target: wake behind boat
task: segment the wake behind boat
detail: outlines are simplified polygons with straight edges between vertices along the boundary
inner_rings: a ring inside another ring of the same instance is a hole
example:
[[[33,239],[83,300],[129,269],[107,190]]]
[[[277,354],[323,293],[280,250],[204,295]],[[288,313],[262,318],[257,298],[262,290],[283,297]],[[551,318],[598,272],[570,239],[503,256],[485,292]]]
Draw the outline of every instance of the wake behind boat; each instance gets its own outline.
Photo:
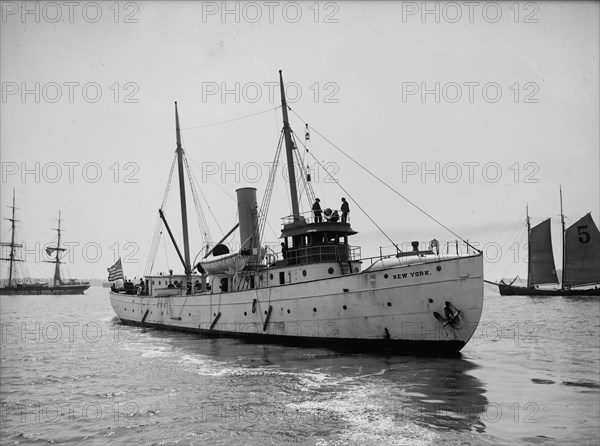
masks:
[[[280,84],[283,119],[283,128],[275,158],[275,166],[284,141],[287,160],[292,214],[284,218],[281,233],[282,251],[277,253],[261,245],[275,175],[272,169],[261,206],[257,201],[255,188],[239,188],[237,194],[239,223],[192,268],[188,236],[184,166],[188,167],[181,141],[177,108],[175,104],[178,173],[183,235],[183,254],[179,249],[163,211],[159,210],[160,222],[167,230],[183,266],[184,274],[147,274],[138,287],[127,281],[122,289],[113,288],[110,293],[110,302],[119,319],[126,324],[191,331],[210,336],[230,336],[293,344],[341,345],[347,348],[389,349],[395,353],[453,354],[461,350],[471,337],[479,323],[483,302],[483,258],[481,252],[474,250],[465,254],[441,254],[435,242],[430,249],[419,249],[419,242],[413,242],[413,251],[401,252],[397,245],[395,254],[363,259],[360,248],[349,244],[349,239],[357,233],[350,225],[347,204],[334,211],[314,206],[309,213],[300,213],[297,187],[303,185],[309,204],[317,203],[308,174],[297,179],[294,166],[298,156],[297,140],[290,127],[281,71]],[[239,252],[231,253],[223,243],[238,227],[241,245]],[[123,278],[120,261],[109,269],[109,281]]]
[[[54,276],[52,286],[46,282],[42,283],[32,283],[26,277],[19,281],[15,278],[15,265],[24,261],[17,256],[17,249],[22,248],[21,243],[16,243],[15,236],[15,224],[17,221],[15,218],[15,194],[13,189],[13,196],[12,211],[12,218],[7,218],[11,223],[11,241],[6,243],[4,242],[0,245],[11,248],[7,258],[0,259],[9,262],[9,272],[8,281],[5,286],[0,287],[0,294],[5,295],[33,295],[60,294],[62,295],[83,294],[90,286],[89,282],[84,282],[75,280],[71,280],[64,282],[61,277],[60,265],[61,263],[61,256],[66,250],[61,247],[61,217],[59,212],[56,247],[49,247],[45,249],[48,256],[55,254],[55,259],[46,262],[53,263],[55,266]]]

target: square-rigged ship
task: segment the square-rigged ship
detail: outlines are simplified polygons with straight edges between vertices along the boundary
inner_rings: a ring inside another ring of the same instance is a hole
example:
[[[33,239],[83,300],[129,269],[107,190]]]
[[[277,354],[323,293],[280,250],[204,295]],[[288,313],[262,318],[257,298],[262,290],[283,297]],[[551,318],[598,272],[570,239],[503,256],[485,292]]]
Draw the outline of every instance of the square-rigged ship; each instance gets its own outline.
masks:
[[[260,208],[257,201],[255,188],[237,189],[239,222],[224,239],[239,227],[241,250],[231,253],[220,241],[192,268],[188,238],[184,164],[187,168],[181,141],[177,108],[175,103],[178,171],[183,232],[183,255],[178,247],[162,209],[158,212],[177,250],[185,273],[177,275],[147,274],[139,287],[129,283],[122,289],[115,287],[110,291],[110,302],[119,319],[127,324],[200,332],[205,335],[252,338],[261,341],[293,344],[340,345],[347,348],[388,349],[396,353],[452,354],[461,350],[477,329],[483,306],[483,257],[480,251],[442,255],[434,244],[431,250],[403,252],[368,259],[360,257],[360,249],[349,244],[349,238],[357,233],[346,219],[321,219],[312,214],[300,215],[297,187],[304,179],[297,180],[294,170],[294,152],[299,152],[290,126],[281,70],[280,83],[283,118],[283,128],[278,153],[284,140],[288,169],[292,215],[283,219],[282,239],[284,248],[281,253],[268,252],[260,245],[272,186],[271,177]],[[305,196],[314,199],[309,190]]]
[[[24,261],[17,256],[17,249],[22,248],[22,244],[18,243],[15,239],[15,224],[17,221],[15,218],[15,192],[13,191],[12,210],[11,218],[7,218],[11,223],[11,242],[2,242],[1,245],[9,248],[7,257],[0,260],[9,262],[9,271],[8,280],[6,284],[0,287],[0,295],[68,295],[83,294],[90,286],[89,282],[71,279],[65,283],[62,279],[60,269],[61,257],[66,250],[61,247],[61,216],[59,211],[56,246],[46,248],[46,252],[48,256],[54,255],[54,259],[45,261],[54,264],[54,273],[53,282],[51,285],[46,282],[32,282],[26,278],[19,280],[15,277],[15,265]]]

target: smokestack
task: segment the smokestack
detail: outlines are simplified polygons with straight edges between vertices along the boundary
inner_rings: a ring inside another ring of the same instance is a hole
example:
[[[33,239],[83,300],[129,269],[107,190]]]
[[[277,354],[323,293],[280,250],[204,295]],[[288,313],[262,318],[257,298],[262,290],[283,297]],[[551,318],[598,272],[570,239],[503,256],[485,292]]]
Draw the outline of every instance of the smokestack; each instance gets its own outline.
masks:
[[[237,196],[241,249],[247,249],[258,248],[260,245],[258,230],[258,206],[256,196],[256,188],[250,187],[236,189]]]

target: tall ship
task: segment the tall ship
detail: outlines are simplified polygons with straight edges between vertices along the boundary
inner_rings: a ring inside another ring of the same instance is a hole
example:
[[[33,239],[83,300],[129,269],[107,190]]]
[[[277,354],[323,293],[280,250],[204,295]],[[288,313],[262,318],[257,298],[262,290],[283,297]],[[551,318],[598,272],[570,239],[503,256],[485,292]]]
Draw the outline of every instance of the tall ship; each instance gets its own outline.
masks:
[[[497,284],[501,295],[550,296],[554,295],[571,296],[600,296],[600,288],[596,285],[600,284],[600,233],[590,213],[586,214],[573,224],[565,229],[565,218],[563,212],[561,187],[560,192],[560,199],[562,234],[562,277],[559,283],[556,270],[552,245],[550,217],[532,228],[527,208],[526,219],[528,238],[528,265],[527,286],[515,286],[516,277],[511,283],[507,283],[502,280]]]
[[[63,281],[61,277],[60,264],[62,263],[61,258],[64,254],[66,250],[61,247],[61,215],[59,210],[57,233],[57,239],[56,246],[46,248],[46,253],[50,258],[54,255],[53,259],[44,261],[54,264],[54,275],[52,284],[45,282],[33,282],[26,277],[19,279],[16,276],[16,265],[24,261],[16,254],[22,245],[15,240],[15,224],[18,220],[15,219],[15,193],[13,189],[13,195],[12,206],[7,206],[12,208],[12,213],[11,218],[5,218],[11,222],[11,242],[2,242],[1,246],[8,248],[8,256],[0,259],[9,263],[8,281],[4,285],[0,287],[0,294],[5,295],[36,295],[77,294],[83,294],[91,285],[87,282],[73,280]]]
[[[400,354],[457,354],[471,338],[479,323],[483,305],[483,256],[479,250],[443,254],[436,240],[423,250],[416,241],[411,243],[412,250],[401,250],[396,243],[394,254],[367,258],[361,256],[361,248],[350,244],[350,239],[358,233],[351,225],[347,205],[335,210],[313,207],[310,212],[300,213],[298,187],[305,187],[303,197],[310,203],[318,203],[310,185],[310,174],[296,176],[294,167],[303,164],[297,162],[300,141],[290,127],[282,73],[279,77],[283,125],[273,166],[277,164],[281,150],[285,146],[291,214],[281,219],[281,249],[274,250],[261,245],[276,169],[271,170],[264,196],[259,207],[256,188],[246,187],[237,189],[238,223],[211,249],[203,248],[191,263],[187,220],[185,170],[189,168],[181,142],[178,110],[175,102],[176,148],[170,178],[177,163],[182,231],[182,251],[169,225],[163,207],[159,211],[157,234],[165,227],[178,254],[183,273],[154,273],[148,269],[138,285],[125,280],[120,261],[109,268],[109,279],[115,283],[109,293],[112,309],[124,324],[196,332],[208,336],[240,337],[261,342],[273,342],[294,345],[334,345],[352,349],[384,349]],[[240,249],[233,252],[222,242],[239,230]]]

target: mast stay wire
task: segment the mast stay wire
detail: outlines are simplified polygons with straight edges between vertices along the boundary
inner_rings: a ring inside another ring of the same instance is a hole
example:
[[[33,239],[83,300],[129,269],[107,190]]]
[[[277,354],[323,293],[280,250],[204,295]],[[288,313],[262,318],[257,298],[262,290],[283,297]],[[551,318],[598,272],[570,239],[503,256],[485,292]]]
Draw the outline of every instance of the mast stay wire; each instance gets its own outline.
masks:
[[[243,116],[231,119],[218,122],[191,127],[183,128],[179,130],[191,130],[209,127],[216,126],[248,118],[260,115],[266,113],[273,111],[282,106],[279,105],[273,108],[270,108],[266,110],[248,115]]]
[[[332,179],[340,188],[356,205],[374,225],[392,244],[396,248],[397,252],[402,252],[399,247],[398,244],[393,241],[388,235],[371,217],[366,211],[352,196],[339,182],[332,174],[331,177]],[[309,153],[310,155],[321,168],[325,169],[318,159],[310,152]]]
[[[187,158],[184,153],[183,159],[188,178],[196,211],[196,215],[199,228],[201,232],[204,236],[204,244],[208,246],[211,243],[212,239],[210,232],[200,201],[194,182],[196,180],[190,168],[188,163]]]
[[[162,219],[158,216],[156,224],[152,243],[146,265],[145,271],[145,275],[149,275],[151,274],[158,249],[163,227]],[[166,210],[166,206],[168,202],[168,198],[171,188],[173,174],[176,160],[177,156],[175,155],[172,162],[168,179],[163,198],[162,204],[160,209]]]
[[[292,130],[291,134],[296,148],[295,154],[296,161],[299,166],[301,180],[303,188],[306,192],[308,203],[309,210],[315,201],[315,194],[311,183],[308,179],[308,170],[305,171],[304,166],[304,162],[305,160],[301,158],[298,147],[297,140],[301,142],[300,143],[305,149],[305,154],[309,152],[305,144],[298,139],[297,139],[295,134]],[[299,199],[300,201],[302,197],[302,193],[300,193]]]
[[[475,250],[477,253],[482,251],[472,246],[470,243],[430,214],[399,192],[386,182],[361,164],[355,159],[345,152],[317,130],[314,127],[310,126],[312,130],[332,146],[366,172],[408,203],[459,239],[468,246]],[[304,122],[307,122],[292,109],[288,107],[298,118]],[[373,220],[366,214],[367,216],[388,239],[389,238],[382,230],[379,226],[375,224]],[[362,211],[365,212],[355,200],[353,200]],[[337,184],[339,185],[339,183],[336,179],[332,177]],[[312,154],[310,155],[318,162]],[[346,193],[347,193],[343,188],[342,189]],[[394,243],[396,247],[398,246]]]
[[[264,233],[265,225],[267,222],[267,217],[277,172],[277,166],[279,161],[281,150],[283,145],[284,133],[283,129],[282,129],[273,161],[269,174],[266,187],[260,207],[260,217],[258,227],[259,240],[262,240]],[[272,228],[270,229],[274,232]]]

